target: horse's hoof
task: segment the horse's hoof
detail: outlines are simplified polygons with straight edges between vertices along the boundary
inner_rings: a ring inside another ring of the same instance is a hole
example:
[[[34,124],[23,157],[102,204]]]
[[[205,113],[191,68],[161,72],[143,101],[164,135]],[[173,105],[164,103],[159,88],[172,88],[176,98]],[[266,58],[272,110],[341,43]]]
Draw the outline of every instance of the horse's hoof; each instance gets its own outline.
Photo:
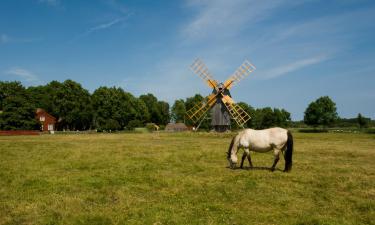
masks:
[[[270,171],[273,172],[275,171],[275,168],[270,168]]]

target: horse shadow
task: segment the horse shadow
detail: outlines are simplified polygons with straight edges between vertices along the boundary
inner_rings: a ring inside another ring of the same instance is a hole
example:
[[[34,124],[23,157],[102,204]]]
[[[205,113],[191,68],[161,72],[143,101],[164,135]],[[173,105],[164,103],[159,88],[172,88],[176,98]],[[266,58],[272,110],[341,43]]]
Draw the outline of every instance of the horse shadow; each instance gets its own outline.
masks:
[[[261,166],[257,166],[249,167],[251,166],[241,168],[241,167],[232,168],[229,166],[225,167],[228,169],[237,170],[245,170],[249,171],[254,170],[254,171],[259,170],[267,170],[271,172],[279,171],[283,172],[284,171],[278,168],[276,168],[272,171],[270,167]]]

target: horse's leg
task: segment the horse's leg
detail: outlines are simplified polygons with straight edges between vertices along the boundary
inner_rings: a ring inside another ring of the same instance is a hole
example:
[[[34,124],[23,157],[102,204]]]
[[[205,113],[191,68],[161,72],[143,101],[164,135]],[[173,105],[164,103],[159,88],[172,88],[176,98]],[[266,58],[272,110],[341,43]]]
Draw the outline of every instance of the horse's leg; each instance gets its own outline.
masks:
[[[242,169],[243,168],[243,164],[245,159],[247,155],[246,152],[244,152],[242,157],[241,162],[240,168]]]
[[[253,167],[250,156],[250,152],[248,147],[246,148],[245,146],[244,151],[241,162],[241,168],[243,168],[243,164],[246,157],[247,157],[251,168],[252,167]]]
[[[251,160],[250,151],[247,155],[247,158],[251,168],[253,167],[253,165]]]
[[[275,149],[274,152],[274,162],[272,166],[271,167],[271,171],[274,171],[277,163],[278,163],[279,159],[280,150],[279,149]]]

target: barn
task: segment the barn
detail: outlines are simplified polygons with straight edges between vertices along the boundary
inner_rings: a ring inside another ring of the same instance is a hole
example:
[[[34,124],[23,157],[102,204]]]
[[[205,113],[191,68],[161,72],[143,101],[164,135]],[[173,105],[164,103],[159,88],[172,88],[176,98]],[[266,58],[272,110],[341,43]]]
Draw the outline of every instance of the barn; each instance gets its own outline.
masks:
[[[56,118],[49,114],[44,110],[40,108],[39,107],[36,111],[36,117],[39,122],[40,122],[41,126],[40,130],[43,131],[53,131],[55,130]]]

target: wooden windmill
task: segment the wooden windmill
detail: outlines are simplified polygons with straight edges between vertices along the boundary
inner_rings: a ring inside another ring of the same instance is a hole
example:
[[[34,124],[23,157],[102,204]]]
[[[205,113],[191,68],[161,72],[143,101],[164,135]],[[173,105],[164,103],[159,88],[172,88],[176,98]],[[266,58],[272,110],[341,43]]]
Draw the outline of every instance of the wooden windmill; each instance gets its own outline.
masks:
[[[234,101],[231,97],[229,90],[237,83],[256,69],[251,63],[246,60],[224,83],[219,83],[215,80],[213,78],[206,66],[200,59],[196,59],[191,66],[192,71],[204,80],[209,87],[213,88],[212,93],[204,99],[201,103],[197,104],[186,112],[187,117],[198,127],[209,111],[211,109],[211,124],[216,131],[221,132],[230,129],[231,121],[231,117],[241,128],[251,117],[237,104]]]

